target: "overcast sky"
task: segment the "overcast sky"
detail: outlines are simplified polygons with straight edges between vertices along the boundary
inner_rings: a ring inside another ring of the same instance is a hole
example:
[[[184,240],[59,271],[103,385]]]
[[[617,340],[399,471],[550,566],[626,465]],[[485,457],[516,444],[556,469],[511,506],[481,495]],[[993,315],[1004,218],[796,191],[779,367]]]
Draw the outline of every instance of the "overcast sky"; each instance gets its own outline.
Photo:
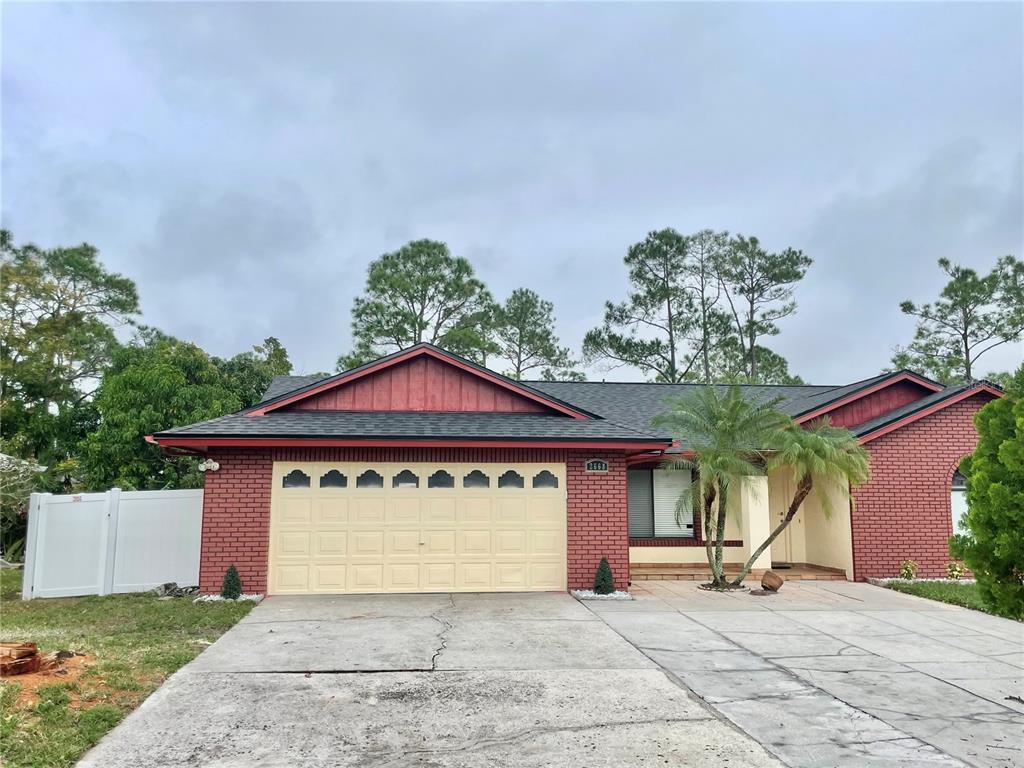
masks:
[[[941,256],[986,269],[1002,254],[1022,255],[1022,170],[1024,159],[1022,4],[664,4],[650,5],[60,4],[5,3],[2,8],[2,222],[17,239],[47,246],[87,241],[98,247],[105,264],[138,282],[144,321],[219,355],[234,354],[274,334],[287,346],[298,373],[329,369],[350,343],[350,308],[370,260],[414,238],[438,238],[471,261],[497,298],[526,285],[555,303],[561,338],[577,349],[585,332],[600,322],[603,301],[625,296],[624,250],[652,229],[670,226],[686,232],[708,227],[759,236],[769,248],[800,247],[816,261],[797,293],[799,310],[769,344],[790,360],[791,370],[813,383],[842,383],[872,375],[888,364],[893,346],[911,339],[913,323],[897,310],[900,299],[930,300],[944,282],[934,262]],[[983,371],[1019,364],[1021,347],[982,358]],[[637,371],[597,371],[590,376],[636,380]]]

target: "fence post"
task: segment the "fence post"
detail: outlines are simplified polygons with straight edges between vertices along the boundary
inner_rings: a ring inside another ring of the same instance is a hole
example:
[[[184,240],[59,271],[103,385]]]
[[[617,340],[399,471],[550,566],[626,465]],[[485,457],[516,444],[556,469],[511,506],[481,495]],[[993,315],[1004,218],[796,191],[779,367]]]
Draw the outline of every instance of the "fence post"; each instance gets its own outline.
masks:
[[[106,521],[107,527],[106,531],[102,565],[102,576],[100,584],[100,595],[110,595],[113,591],[114,573],[116,554],[120,496],[121,490],[115,487],[106,492]]]
[[[34,575],[36,564],[36,554],[40,521],[40,516],[44,513],[43,497],[51,494],[37,493],[31,493],[29,503],[24,563],[22,571],[23,575],[22,582],[22,600],[31,600],[34,596]]]

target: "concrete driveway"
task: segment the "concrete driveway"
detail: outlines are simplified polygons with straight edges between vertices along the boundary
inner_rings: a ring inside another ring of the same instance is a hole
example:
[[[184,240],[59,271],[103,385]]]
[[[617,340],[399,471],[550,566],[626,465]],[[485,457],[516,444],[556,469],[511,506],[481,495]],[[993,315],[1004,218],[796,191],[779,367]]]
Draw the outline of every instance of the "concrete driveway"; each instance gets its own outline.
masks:
[[[790,582],[775,596],[707,593],[691,582],[649,582],[634,586],[635,601],[627,603],[588,603],[591,610],[651,659],[678,678],[715,709],[791,766],[949,766],[1024,766],[1024,624],[853,582]]]
[[[80,765],[108,768],[148,766],[560,766],[776,766],[781,764],[757,743],[715,712],[582,604],[565,594],[458,595],[269,598],[187,667],[178,672],[84,758]]]

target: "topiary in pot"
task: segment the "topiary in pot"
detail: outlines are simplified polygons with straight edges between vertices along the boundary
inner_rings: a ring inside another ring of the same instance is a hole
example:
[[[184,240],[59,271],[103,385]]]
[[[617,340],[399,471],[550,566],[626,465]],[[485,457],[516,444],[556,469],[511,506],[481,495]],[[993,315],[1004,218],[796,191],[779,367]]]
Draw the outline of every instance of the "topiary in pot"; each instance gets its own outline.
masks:
[[[225,573],[220,594],[222,598],[236,600],[242,595],[242,585],[239,573],[233,564],[228,567]]]
[[[604,595],[614,593],[614,579],[612,570],[606,558],[602,558],[596,571],[593,590],[597,594]]]

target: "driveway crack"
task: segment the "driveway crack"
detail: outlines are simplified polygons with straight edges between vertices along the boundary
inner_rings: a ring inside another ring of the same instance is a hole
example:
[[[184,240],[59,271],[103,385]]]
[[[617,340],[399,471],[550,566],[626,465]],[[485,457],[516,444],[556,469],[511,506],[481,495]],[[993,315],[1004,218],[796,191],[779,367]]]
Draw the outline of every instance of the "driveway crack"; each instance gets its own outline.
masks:
[[[438,660],[447,647],[447,635],[454,627],[454,623],[441,615],[445,612],[455,610],[454,594],[449,594],[449,605],[439,609],[430,615],[431,618],[439,623],[442,628],[437,637],[439,644],[432,655],[430,672],[437,671],[437,664]]]

